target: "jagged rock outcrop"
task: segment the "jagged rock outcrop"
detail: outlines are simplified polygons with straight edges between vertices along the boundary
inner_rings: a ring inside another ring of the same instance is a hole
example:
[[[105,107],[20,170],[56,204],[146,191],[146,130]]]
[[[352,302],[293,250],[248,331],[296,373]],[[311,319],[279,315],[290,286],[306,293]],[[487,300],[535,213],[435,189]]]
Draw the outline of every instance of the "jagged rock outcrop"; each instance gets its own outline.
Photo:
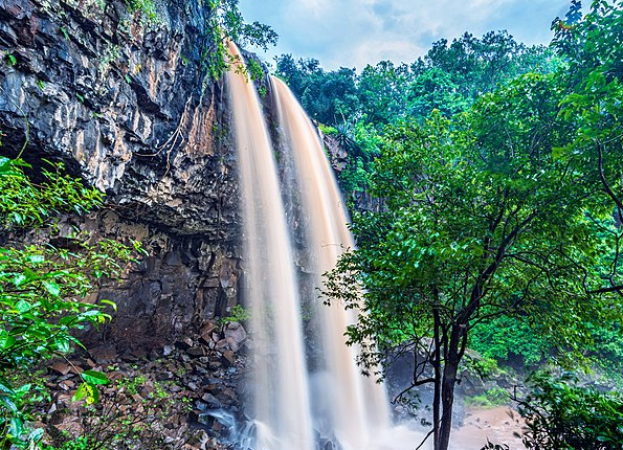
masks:
[[[240,274],[238,189],[234,167],[235,155],[230,151],[226,102],[223,86],[209,79],[205,59],[211,43],[206,27],[210,11],[200,0],[173,0],[159,3],[151,18],[142,11],[131,12],[125,1],[75,0],[0,0],[0,129],[3,133],[1,153],[12,156],[19,154],[37,167],[43,158],[65,162],[67,170],[107,193],[109,208],[80,223],[91,235],[142,240],[149,252],[138,271],[130,274],[123,282],[99,293],[119,303],[119,314],[107,336],[133,342],[148,339],[152,345],[170,335],[201,326],[206,319],[221,315],[237,301]]]

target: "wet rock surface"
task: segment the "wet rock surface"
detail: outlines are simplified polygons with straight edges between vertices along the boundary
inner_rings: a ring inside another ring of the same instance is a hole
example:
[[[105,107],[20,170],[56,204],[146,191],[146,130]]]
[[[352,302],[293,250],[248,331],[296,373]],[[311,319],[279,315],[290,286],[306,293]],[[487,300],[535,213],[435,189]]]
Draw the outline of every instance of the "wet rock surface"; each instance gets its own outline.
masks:
[[[160,345],[178,335],[196,332],[206,320],[225,315],[237,301],[240,270],[240,218],[234,156],[229,140],[226,94],[222,85],[209,79],[204,54],[212,46],[206,25],[211,11],[201,1],[158,1],[152,18],[140,11],[132,12],[125,1],[69,0],[0,0],[0,129],[3,134],[0,153],[13,157],[19,154],[34,166],[35,177],[43,165],[42,159],[64,162],[68,171],[107,193],[107,209],[85,221],[73,219],[95,239],[102,237],[142,241],[149,254],[122,282],[105,287],[99,297],[115,301],[120,308],[114,323],[98,336],[123,346],[149,345],[151,340]]]
[[[100,290],[86,301],[113,300],[118,308],[113,321],[80,337],[91,353],[42,368],[53,392],[52,402],[44,406],[49,439],[61,439],[64,431],[74,435],[89,433],[104,441],[119,423],[143,425],[149,436],[131,438],[143,441],[142,448],[200,450],[224,448],[241,407],[237,392],[245,362],[246,333],[241,325],[220,322],[239,301],[239,283],[242,276],[236,159],[230,139],[225,86],[209,78],[206,55],[212,44],[207,24],[210,12],[208,4],[199,0],[155,2],[154,18],[130,8],[124,0],[0,0],[0,106],[1,156],[21,156],[34,167],[31,174],[37,179],[46,159],[63,162],[68,172],[107,193],[105,208],[86,217],[63,217],[56,236],[45,235],[48,230],[2,237],[3,241],[44,243],[53,238],[60,243],[78,230],[88,240],[114,239],[127,243],[140,241],[147,253],[127,269],[120,280],[101,280]],[[101,399],[93,412],[71,399],[81,384],[81,372],[97,369],[111,376],[112,384],[101,387]],[[131,448],[121,442],[116,448]]]
[[[0,127],[5,133],[3,150],[17,153],[27,141],[23,157],[39,165],[42,157],[65,161],[72,172],[109,194],[111,200],[125,216],[179,234],[189,235],[200,234],[224,241],[233,240],[238,232],[237,189],[232,165],[234,157],[228,150],[223,87],[209,80],[202,53],[211,46],[205,27],[210,10],[199,2],[163,2],[152,20],[139,11],[131,13],[124,1],[102,2],[91,0],[0,0]]]

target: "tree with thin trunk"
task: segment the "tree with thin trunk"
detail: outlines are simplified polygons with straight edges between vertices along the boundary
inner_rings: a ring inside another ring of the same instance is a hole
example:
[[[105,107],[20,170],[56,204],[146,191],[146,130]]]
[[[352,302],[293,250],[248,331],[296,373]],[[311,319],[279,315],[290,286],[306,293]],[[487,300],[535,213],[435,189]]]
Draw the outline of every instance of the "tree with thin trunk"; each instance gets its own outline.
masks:
[[[612,253],[609,234],[617,229],[611,207],[603,203],[603,186],[596,182],[593,170],[582,170],[578,161],[560,157],[560,151],[575,140],[576,125],[562,114],[565,94],[554,75],[527,74],[492,94],[484,95],[468,113],[448,119],[434,113],[424,126],[406,122],[386,132],[382,158],[377,161],[372,192],[383,201],[383,211],[355,214],[352,227],[359,247],[345,254],[334,271],[328,273],[325,288],[328,298],[362,310],[358,322],[347,330],[348,343],[361,345],[361,361],[369,368],[382,361],[389,350],[410,343],[416,363],[412,383],[404,392],[425,384],[433,384],[432,425],[430,433],[436,450],[445,450],[449,447],[455,390],[472,329],[502,316],[523,320],[562,350],[574,352],[589,334],[589,326],[622,315],[614,294],[603,288],[603,266]]]

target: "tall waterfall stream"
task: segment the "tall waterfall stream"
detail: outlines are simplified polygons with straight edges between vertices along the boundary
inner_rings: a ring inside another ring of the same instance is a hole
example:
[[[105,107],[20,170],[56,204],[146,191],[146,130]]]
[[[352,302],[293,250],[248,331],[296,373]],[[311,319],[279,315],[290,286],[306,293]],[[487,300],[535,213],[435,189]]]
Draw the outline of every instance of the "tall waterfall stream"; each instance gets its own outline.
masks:
[[[252,408],[256,433],[252,447],[256,450],[313,450],[319,447],[352,450],[412,449],[418,445],[422,436],[404,428],[391,426],[389,403],[384,387],[372,378],[361,375],[356,363],[357,347],[346,347],[344,333],[347,326],[356,320],[356,312],[337,305],[325,306],[319,297],[312,300],[311,314],[317,318],[313,330],[316,347],[311,357],[304,341],[309,331],[304,328],[300,288],[301,282],[297,279],[293,233],[288,224],[274,149],[255,87],[239,70],[232,69],[227,77],[239,163],[244,227],[245,300],[251,312],[251,330],[254,342],[252,380],[254,395]],[[322,274],[334,267],[341,253],[355,244],[346,224],[348,219],[336,181],[325,155],[323,145],[310,121],[288,88],[282,81],[272,78],[271,83],[280,149],[294,181],[288,188],[290,197],[296,199],[301,225],[300,238],[307,256],[307,270],[311,275],[313,296],[318,297],[317,289],[322,286]],[[244,62],[236,46],[230,43],[230,53]]]

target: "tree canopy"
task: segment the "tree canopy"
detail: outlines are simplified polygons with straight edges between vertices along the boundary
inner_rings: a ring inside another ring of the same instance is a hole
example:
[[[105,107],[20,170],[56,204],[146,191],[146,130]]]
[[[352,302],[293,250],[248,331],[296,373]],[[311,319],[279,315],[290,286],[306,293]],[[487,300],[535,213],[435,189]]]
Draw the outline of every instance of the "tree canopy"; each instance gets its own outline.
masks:
[[[462,359],[479,325],[521,321],[562,354],[582,358],[585,346],[595,339],[595,331],[622,321],[620,268],[622,170],[621,147],[621,46],[615,44],[623,34],[622,4],[596,1],[587,17],[580,19],[573,8],[566,20],[554,21],[556,56],[534,63],[533,54],[502,33],[489,33],[479,41],[467,34],[450,44],[441,40],[413,70],[421,75],[411,85],[414,105],[421,101],[420,111],[426,120],[407,114],[381,131],[380,155],[371,165],[370,190],[382,205],[378,210],[354,214],[352,228],[359,246],[343,257],[336,270],[327,275],[327,295],[362,310],[358,323],[348,329],[348,342],[363,345],[362,361],[371,365],[383,360],[383,351],[408,342],[415,348],[416,368],[412,387],[431,382],[434,387],[432,436],[437,450],[448,447],[455,388]],[[452,111],[453,97],[465,103]],[[363,299],[359,299],[356,284],[364,287]]]

